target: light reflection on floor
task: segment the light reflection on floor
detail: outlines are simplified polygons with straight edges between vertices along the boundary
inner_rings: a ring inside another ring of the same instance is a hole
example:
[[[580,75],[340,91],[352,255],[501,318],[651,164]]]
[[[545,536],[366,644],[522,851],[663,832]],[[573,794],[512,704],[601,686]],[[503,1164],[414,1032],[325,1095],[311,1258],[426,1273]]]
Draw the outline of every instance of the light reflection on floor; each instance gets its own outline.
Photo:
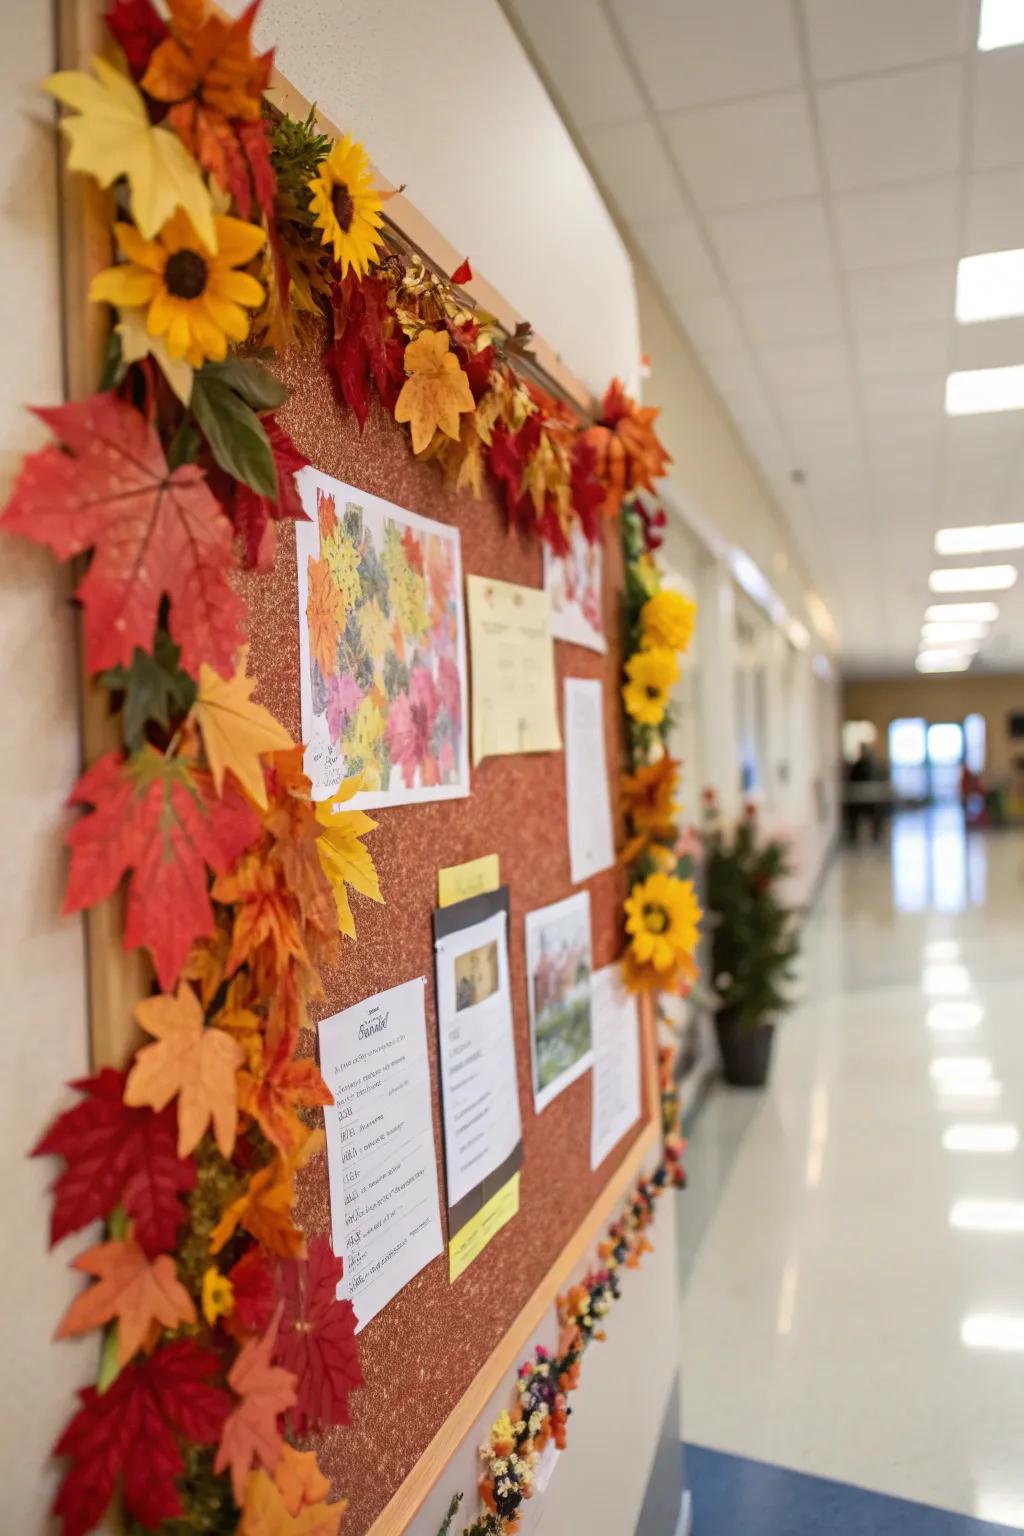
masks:
[[[1020,1003],[1024,970],[1024,831],[967,831],[958,805],[897,815],[884,842],[841,853],[806,929],[800,1001],[778,1032],[772,1083],[762,1095],[717,1089],[696,1124],[688,1156],[696,1199],[680,1211],[686,1264],[681,1355],[686,1440],[1024,1529],[1024,1158],[1024,1035]]]

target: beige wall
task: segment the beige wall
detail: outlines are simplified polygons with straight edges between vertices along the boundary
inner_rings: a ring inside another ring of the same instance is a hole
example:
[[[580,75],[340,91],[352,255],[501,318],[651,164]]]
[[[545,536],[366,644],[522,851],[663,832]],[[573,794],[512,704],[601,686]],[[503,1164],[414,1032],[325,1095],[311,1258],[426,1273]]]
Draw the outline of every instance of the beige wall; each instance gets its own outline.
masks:
[[[74,1390],[95,1376],[96,1342],[52,1344],[53,1330],[80,1283],[65,1266],[81,1243],[69,1239],[54,1256],[48,1253],[49,1185],[56,1168],[51,1161],[29,1161],[26,1154],[56,1112],[71,1101],[63,1083],[87,1071],[83,936],[80,921],[58,917],[66,864],[61,838],[67,819],[64,803],[79,771],[76,652],[66,583],[47,554],[5,538],[0,547],[0,653],[4,657],[3,778],[0,800],[0,986],[4,1020],[0,1035],[0,1209],[3,1213],[4,1262],[0,1267],[0,1324],[3,1330],[0,1411],[0,1530],[30,1536],[51,1530],[47,1515],[58,1475],[49,1450],[74,1407]],[[24,409],[28,403],[57,404],[62,392],[55,160],[52,115],[35,85],[53,67],[52,8],[32,0],[10,0],[0,8],[0,140],[5,145],[0,174],[0,328],[6,364],[0,372],[0,502],[5,500],[22,454],[48,436]]]
[[[986,718],[987,776],[998,779],[1007,773],[1011,757],[1024,754],[1024,741],[1012,743],[1007,732],[1007,717],[1010,711],[1024,712],[1024,675],[985,675],[955,674],[938,676],[916,676],[912,678],[848,681],[843,689],[843,718],[847,720],[870,720],[877,728],[880,754],[886,755],[887,729],[893,718],[923,716],[928,722],[961,721],[968,713],[981,713]]]

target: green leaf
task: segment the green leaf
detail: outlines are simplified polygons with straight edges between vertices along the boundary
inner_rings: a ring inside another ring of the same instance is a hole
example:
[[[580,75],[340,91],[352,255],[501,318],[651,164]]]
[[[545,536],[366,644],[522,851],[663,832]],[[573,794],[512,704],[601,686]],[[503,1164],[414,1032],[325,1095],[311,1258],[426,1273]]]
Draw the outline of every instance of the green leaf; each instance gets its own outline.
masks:
[[[167,451],[168,466],[172,471],[184,464],[194,462],[198,455],[201,439],[194,423],[187,415],[181,421],[172,439]]]
[[[116,329],[111,329],[107,337],[98,389],[102,392],[112,390],[119,385],[126,371],[126,365],[123,358],[121,339]]]
[[[111,1387],[120,1373],[119,1352],[119,1330],[116,1320],[108,1326],[103,1337],[97,1383],[97,1392],[101,1396]]]
[[[206,364],[202,370],[201,379],[223,384],[237,393],[254,411],[261,412],[275,410],[288,399],[289,389],[278,380],[264,367],[253,359],[230,358],[223,362]]]
[[[275,462],[269,441],[259,418],[237,393],[219,380],[208,377],[205,369],[195,377],[191,404],[192,410],[217,464],[235,479],[244,482],[260,495],[278,500],[278,488]]]
[[[173,720],[187,713],[196,697],[196,684],[178,665],[180,651],[164,630],[158,630],[152,655],[136,647],[130,664],[127,668],[122,665],[104,672],[101,679],[107,688],[124,694],[122,725],[125,744],[130,753],[136,753],[144,743],[146,726],[152,721],[168,732]]]

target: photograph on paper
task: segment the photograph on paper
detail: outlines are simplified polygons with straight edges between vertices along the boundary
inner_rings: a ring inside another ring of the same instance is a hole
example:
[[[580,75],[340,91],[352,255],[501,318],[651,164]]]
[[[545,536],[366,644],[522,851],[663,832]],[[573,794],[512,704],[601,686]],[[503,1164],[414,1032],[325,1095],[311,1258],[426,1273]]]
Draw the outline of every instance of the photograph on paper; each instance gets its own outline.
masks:
[[[592,1060],[591,985],[592,958],[589,893],[584,892],[526,915],[526,949],[535,1107],[538,1112],[590,1067]]]

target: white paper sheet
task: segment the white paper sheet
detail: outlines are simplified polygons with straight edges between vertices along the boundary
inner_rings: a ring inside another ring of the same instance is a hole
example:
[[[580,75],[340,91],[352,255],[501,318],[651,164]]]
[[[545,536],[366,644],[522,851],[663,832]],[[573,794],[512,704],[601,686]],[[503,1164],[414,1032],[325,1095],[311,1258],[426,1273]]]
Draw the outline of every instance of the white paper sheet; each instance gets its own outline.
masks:
[[[639,1023],[636,997],[625,987],[620,964],[615,963],[593,973],[591,985],[593,1050],[591,1154],[591,1168],[595,1170],[640,1116],[640,1078]]]
[[[535,1112],[540,1113],[554,1098],[591,1067],[592,1056],[590,985],[592,960],[589,892],[585,891],[525,915],[525,928]]]
[[[443,1248],[426,1037],[425,980],[422,976],[359,1003],[319,1023],[321,1072],[335,1099],[325,1110],[333,1243],[345,1266],[337,1295],[351,1299],[360,1331]]]
[[[508,966],[507,915],[501,911],[479,923],[437,940],[437,997],[448,1204],[451,1208],[509,1157],[521,1137]]]
[[[555,555],[545,543],[543,550],[545,590],[549,592],[552,606],[551,629],[553,637],[603,653],[608,649],[602,626],[602,547],[600,542],[591,543],[579,527],[570,534],[570,550],[567,556]]]
[[[602,684],[596,680],[566,678],[564,684],[564,728],[570,870],[571,882],[578,884],[615,863],[611,810],[604,739]]]

